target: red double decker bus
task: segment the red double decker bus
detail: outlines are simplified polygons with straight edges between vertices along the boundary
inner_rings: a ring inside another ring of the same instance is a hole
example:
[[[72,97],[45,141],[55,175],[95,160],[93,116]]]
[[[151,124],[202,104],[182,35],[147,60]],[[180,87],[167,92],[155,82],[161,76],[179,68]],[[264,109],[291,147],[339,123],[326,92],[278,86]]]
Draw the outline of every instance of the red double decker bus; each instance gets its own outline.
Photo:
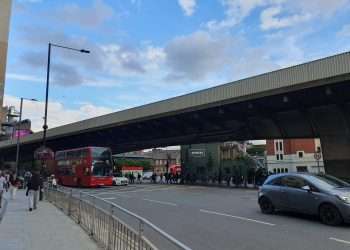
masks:
[[[58,151],[55,153],[55,171],[59,184],[69,186],[87,187],[106,186],[112,185],[112,171],[113,167],[111,150],[109,148],[101,147],[86,147],[80,148]]]

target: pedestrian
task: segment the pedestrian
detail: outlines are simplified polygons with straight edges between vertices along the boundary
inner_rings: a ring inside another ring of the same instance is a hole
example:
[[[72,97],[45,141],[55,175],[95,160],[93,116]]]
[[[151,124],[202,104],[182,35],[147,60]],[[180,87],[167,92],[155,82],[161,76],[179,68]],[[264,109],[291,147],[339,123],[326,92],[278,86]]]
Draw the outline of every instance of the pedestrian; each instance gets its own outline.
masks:
[[[14,200],[16,196],[16,194],[18,187],[18,180],[16,179],[16,175],[15,173],[11,173],[9,177],[10,190],[10,194],[11,200]]]
[[[56,176],[52,174],[50,178],[50,182],[51,186],[53,189],[57,189],[57,181],[55,177]]]
[[[3,173],[1,173],[0,178],[0,209],[2,206],[2,199],[4,192],[6,188],[6,178],[5,178]]]
[[[43,176],[41,175],[39,175],[39,200],[42,201],[43,199],[43,193],[44,195],[43,188],[43,181],[44,183],[43,178]]]
[[[30,179],[32,174],[31,173],[30,171],[26,171],[24,175],[24,188],[27,188],[27,183],[28,183]]]
[[[175,177],[175,184],[178,184],[180,176],[178,172],[176,172]]]
[[[138,182],[140,185],[141,183],[141,174],[139,172],[137,176]]]
[[[29,211],[32,211],[33,209],[37,209],[37,205],[38,201],[39,191],[41,184],[40,177],[38,173],[36,171],[32,176],[28,183],[26,195],[28,196],[29,207]]]
[[[169,184],[169,174],[167,171],[165,174],[166,183]]]
[[[6,180],[6,186],[5,187],[7,193],[9,189],[9,187],[10,184],[9,183],[10,175],[8,171],[7,171],[4,176]]]

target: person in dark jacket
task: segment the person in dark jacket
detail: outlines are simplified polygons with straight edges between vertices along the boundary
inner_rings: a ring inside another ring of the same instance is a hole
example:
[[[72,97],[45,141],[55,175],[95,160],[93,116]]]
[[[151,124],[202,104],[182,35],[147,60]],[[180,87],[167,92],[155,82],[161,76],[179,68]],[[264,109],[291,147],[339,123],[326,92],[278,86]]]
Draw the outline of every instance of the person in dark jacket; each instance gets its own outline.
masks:
[[[32,211],[33,209],[37,209],[38,198],[39,194],[40,187],[42,186],[42,182],[40,177],[38,173],[34,173],[30,179],[27,186],[27,190],[26,194],[28,197],[29,207],[29,211]]]

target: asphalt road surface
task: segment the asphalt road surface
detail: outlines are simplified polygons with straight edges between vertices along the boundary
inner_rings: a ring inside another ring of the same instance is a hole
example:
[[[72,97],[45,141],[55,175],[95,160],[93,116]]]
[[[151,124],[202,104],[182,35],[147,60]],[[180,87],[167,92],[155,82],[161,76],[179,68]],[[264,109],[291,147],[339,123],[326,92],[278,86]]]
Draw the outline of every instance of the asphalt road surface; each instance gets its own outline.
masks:
[[[95,195],[104,200],[117,204],[147,219],[160,228],[193,249],[204,250],[282,250],[331,250],[350,249],[350,225],[345,225],[338,227],[327,226],[320,223],[317,218],[289,213],[279,213],[272,215],[266,215],[261,213],[257,204],[257,190],[230,189],[210,187],[171,185],[136,184],[125,187],[116,187],[92,189],[84,189],[83,191]]]

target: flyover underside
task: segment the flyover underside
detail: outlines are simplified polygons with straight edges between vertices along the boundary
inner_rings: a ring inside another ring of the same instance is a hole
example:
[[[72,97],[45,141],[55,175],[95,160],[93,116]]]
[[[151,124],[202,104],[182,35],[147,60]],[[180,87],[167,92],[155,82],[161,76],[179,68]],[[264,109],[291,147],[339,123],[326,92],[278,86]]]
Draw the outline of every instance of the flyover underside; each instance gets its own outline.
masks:
[[[342,175],[350,177],[350,82],[342,82],[326,86],[305,89],[284,94],[271,96],[238,103],[224,103],[218,104],[214,107],[155,118],[151,118],[143,121],[136,121],[125,124],[115,124],[110,127],[92,131],[82,132],[78,134],[48,140],[47,145],[55,150],[91,145],[96,146],[110,146],[115,153],[119,153],[148,148],[163,146],[234,140],[243,140],[289,138],[321,138],[327,171],[331,173],[336,172]],[[39,146],[39,142],[22,146],[22,159],[30,159],[34,150]],[[0,156],[6,159],[14,159],[15,153],[15,147],[0,150]]]

